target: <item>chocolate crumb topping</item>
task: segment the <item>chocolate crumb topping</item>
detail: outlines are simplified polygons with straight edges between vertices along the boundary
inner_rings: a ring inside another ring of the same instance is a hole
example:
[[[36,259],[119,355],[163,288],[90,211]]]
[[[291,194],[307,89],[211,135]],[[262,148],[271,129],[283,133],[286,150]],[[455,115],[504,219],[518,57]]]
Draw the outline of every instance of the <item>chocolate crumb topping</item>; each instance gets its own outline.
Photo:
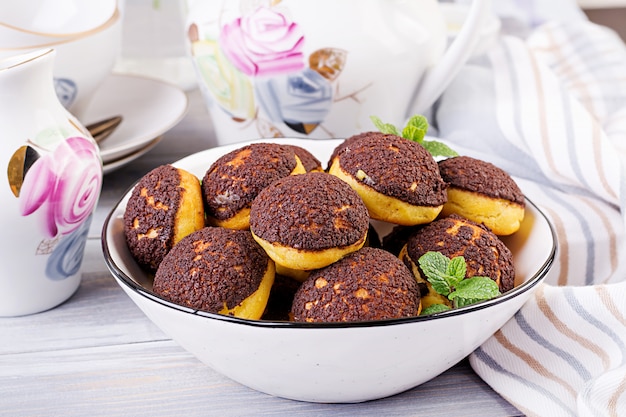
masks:
[[[173,244],[174,226],[181,199],[182,188],[180,187],[181,179],[179,171],[171,165],[163,165],[152,170],[142,177],[133,189],[124,213],[124,230],[127,244],[131,253],[139,265],[151,272],[155,271],[162,260],[169,251]]]
[[[432,156],[424,147],[417,143],[398,136],[376,132],[367,132],[350,138],[344,143],[335,149],[334,156],[338,158],[341,169],[366,185],[387,196],[397,198],[409,204],[420,206],[439,206],[447,202],[446,184],[441,177],[436,163]]]
[[[375,135],[379,135],[384,136],[384,134],[379,132],[364,132],[351,136],[347,138],[338,145],[336,146],[331,155],[327,164],[328,167],[330,167],[335,158],[341,153],[344,149],[349,148],[355,143],[357,143],[364,138],[370,137]]]
[[[207,215],[220,220],[225,220],[231,218],[241,210],[248,207],[261,190],[278,179],[289,176],[294,169],[297,163],[294,150],[287,146],[271,143],[258,143],[247,145],[223,155],[210,166],[205,175],[202,182],[202,189]]]
[[[443,180],[453,187],[482,194],[491,197],[505,199],[524,206],[525,202],[523,194],[518,186],[508,173],[491,163],[481,160],[466,156],[459,156],[443,160],[438,163],[440,172]]]
[[[450,258],[461,256],[465,258],[467,266],[466,277],[477,276],[486,276],[499,281],[501,293],[513,289],[515,276],[512,254],[502,241],[485,226],[453,214],[448,217],[439,219],[422,227],[411,236],[407,243],[407,255],[414,264],[418,265],[419,258],[428,251],[438,251]]]
[[[231,310],[257,290],[268,268],[269,258],[259,245],[255,242],[249,231],[235,230],[217,227],[206,227],[187,236],[174,246],[162,262],[155,275],[153,289],[155,293],[172,302],[198,310],[217,313],[226,306]]]
[[[418,285],[408,268],[396,257],[381,249],[365,247],[324,268],[313,271],[296,293],[292,305],[293,321],[316,322],[333,322],[379,320],[414,316],[418,314],[420,301]]]
[[[258,196],[252,203],[250,215],[250,228],[255,235],[269,242],[304,250],[322,250],[330,248],[347,246],[355,243],[366,234],[369,226],[369,214],[363,202],[356,192],[346,183],[340,179],[329,174],[320,172],[313,172],[304,174],[290,176],[280,179],[260,192]]]

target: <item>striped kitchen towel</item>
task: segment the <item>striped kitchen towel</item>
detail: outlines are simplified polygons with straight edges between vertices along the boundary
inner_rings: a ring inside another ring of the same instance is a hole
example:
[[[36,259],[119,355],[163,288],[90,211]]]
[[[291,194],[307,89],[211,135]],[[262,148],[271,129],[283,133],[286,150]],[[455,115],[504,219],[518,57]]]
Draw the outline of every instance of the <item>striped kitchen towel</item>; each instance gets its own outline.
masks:
[[[507,324],[470,356],[470,363],[479,376],[520,410],[530,416],[626,416],[626,170],[626,46],[614,32],[585,20],[575,21],[551,21],[534,28],[528,38],[505,36],[485,55],[475,59],[465,67],[434,108],[432,118],[439,135],[464,153],[490,161],[511,173],[527,196],[547,215],[557,231],[558,249],[555,264],[535,294]]]

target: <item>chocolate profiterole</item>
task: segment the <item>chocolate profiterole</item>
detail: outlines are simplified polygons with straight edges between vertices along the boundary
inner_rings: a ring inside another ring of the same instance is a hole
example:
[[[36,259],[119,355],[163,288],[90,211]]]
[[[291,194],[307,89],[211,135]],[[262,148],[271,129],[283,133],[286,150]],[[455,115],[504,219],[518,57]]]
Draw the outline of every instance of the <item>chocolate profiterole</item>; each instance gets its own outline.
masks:
[[[463,255],[467,266],[466,277],[481,276],[489,277],[497,283],[501,292],[506,292],[514,287],[515,271],[511,252],[499,238],[485,226],[453,214],[448,217],[440,218],[431,223],[420,228],[410,237],[401,251],[399,256],[412,272],[422,288],[422,307],[425,308],[435,303],[451,305],[447,298],[436,293],[421,271],[418,261],[421,256],[430,251],[437,251],[450,258]]]
[[[295,322],[341,322],[392,319],[420,315],[420,296],[417,283],[410,271],[397,257],[381,249],[365,247],[324,268],[312,271],[309,277],[297,290],[292,303],[292,315]]]
[[[274,263],[252,238],[249,231],[229,229],[218,227],[206,227],[183,238],[166,256],[161,263],[155,275],[153,289],[156,294],[174,303],[194,309],[250,319],[260,319],[266,307],[275,274]]]
[[[276,273],[288,277],[297,282],[302,282],[307,279],[310,273],[310,270],[304,270],[289,268],[276,262]],[[370,224],[367,232],[367,236],[365,242],[363,246],[375,247],[380,248],[382,245],[380,238],[377,231],[374,226]]]
[[[367,207],[372,218],[402,225],[413,225],[427,223],[435,219],[442,209],[447,197],[445,183],[440,176],[437,164],[429,152],[420,144],[395,135],[372,132],[366,132],[349,138],[335,149],[329,162],[329,173],[342,179],[358,192]]]
[[[199,179],[196,176],[182,169],[167,165],[163,165],[152,170],[142,177],[134,187],[124,212],[124,231],[127,244],[130,251],[135,260],[145,269],[151,272],[155,271],[162,260],[175,244],[188,234],[204,227],[204,210]]]
[[[364,246],[369,226],[369,219],[367,209],[358,195],[350,186],[338,178],[322,172],[311,172],[305,174],[285,177],[275,182],[261,191],[252,203],[250,215],[250,229],[254,237],[274,261],[287,269],[300,270],[309,270],[323,267]]]
[[[443,216],[455,213],[479,223],[483,223],[498,235],[508,235],[518,231],[525,214],[525,203],[524,196],[518,186],[507,172],[488,162],[466,156],[459,156],[443,160],[438,163],[441,175],[449,186],[447,192],[447,201],[442,210]]]
[[[262,189],[278,179],[294,174],[304,173],[305,169],[293,148],[273,143],[256,143],[243,146],[224,155],[217,160],[210,166],[202,180],[202,190],[204,198],[208,225],[244,230],[249,228],[249,221],[250,207],[252,201]]]
[[[324,170],[320,161],[311,152],[304,148],[296,145],[285,144],[286,147],[291,148],[301,161],[304,167],[306,172],[313,172],[311,171],[319,172],[323,172]]]

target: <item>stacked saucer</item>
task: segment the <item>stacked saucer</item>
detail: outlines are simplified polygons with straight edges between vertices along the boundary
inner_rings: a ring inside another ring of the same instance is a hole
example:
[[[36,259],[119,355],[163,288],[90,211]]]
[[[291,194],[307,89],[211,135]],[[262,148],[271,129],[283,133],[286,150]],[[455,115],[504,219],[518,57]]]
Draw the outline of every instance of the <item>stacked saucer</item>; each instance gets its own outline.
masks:
[[[98,89],[89,105],[86,109],[81,121],[86,125],[117,116],[121,116],[122,120],[118,127],[104,140],[99,143],[103,163],[104,173],[108,173],[123,166],[144,154],[158,144],[165,132],[177,124],[183,117],[187,111],[188,101],[186,94],[178,87],[159,80],[140,76],[115,74],[109,76]]]

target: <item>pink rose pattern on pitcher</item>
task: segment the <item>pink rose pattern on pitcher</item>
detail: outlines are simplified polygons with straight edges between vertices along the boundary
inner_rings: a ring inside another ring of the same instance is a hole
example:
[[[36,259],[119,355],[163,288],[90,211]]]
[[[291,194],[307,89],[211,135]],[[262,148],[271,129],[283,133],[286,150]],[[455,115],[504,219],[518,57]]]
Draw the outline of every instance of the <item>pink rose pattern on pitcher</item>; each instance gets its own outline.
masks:
[[[44,239],[36,253],[49,256],[46,268],[46,275],[52,280],[61,280],[77,273],[81,263],[92,213],[98,200],[103,178],[102,168],[96,145],[85,137],[75,136],[66,139],[60,143],[50,152],[37,152],[36,145],[30,144],[26,147],[29,158],[19,159],[24,168],[17,194],[19,208],[21,216],[36,216]],[[15,178],[9,178],[15,193]],[[12,160],[17,160],[20,153],[16,152]],[[25,160],[34,158],[34,162]]]
[[[284,136],[279,127],[282,123],[294,131],[308,135],[321,124],[330,111],[335,95],[333,83],[340,74],[345,64],[347,53],[342,50],[330,47],[317,50],[305,58],[304,49],[306,38],[301,27],[289,18],[287,10],[275,2],[260,2],[247,12],[219,27],[216,19],[213,29],[206,31],[217,35],[200,35],[198,25],[190,24],[189,35],[192,45],[192,52],[198,68],[206,82],[206,87],[221,109],[229,114],[233,120],[240,122],[254,120],[261,135],[277,137]]]

